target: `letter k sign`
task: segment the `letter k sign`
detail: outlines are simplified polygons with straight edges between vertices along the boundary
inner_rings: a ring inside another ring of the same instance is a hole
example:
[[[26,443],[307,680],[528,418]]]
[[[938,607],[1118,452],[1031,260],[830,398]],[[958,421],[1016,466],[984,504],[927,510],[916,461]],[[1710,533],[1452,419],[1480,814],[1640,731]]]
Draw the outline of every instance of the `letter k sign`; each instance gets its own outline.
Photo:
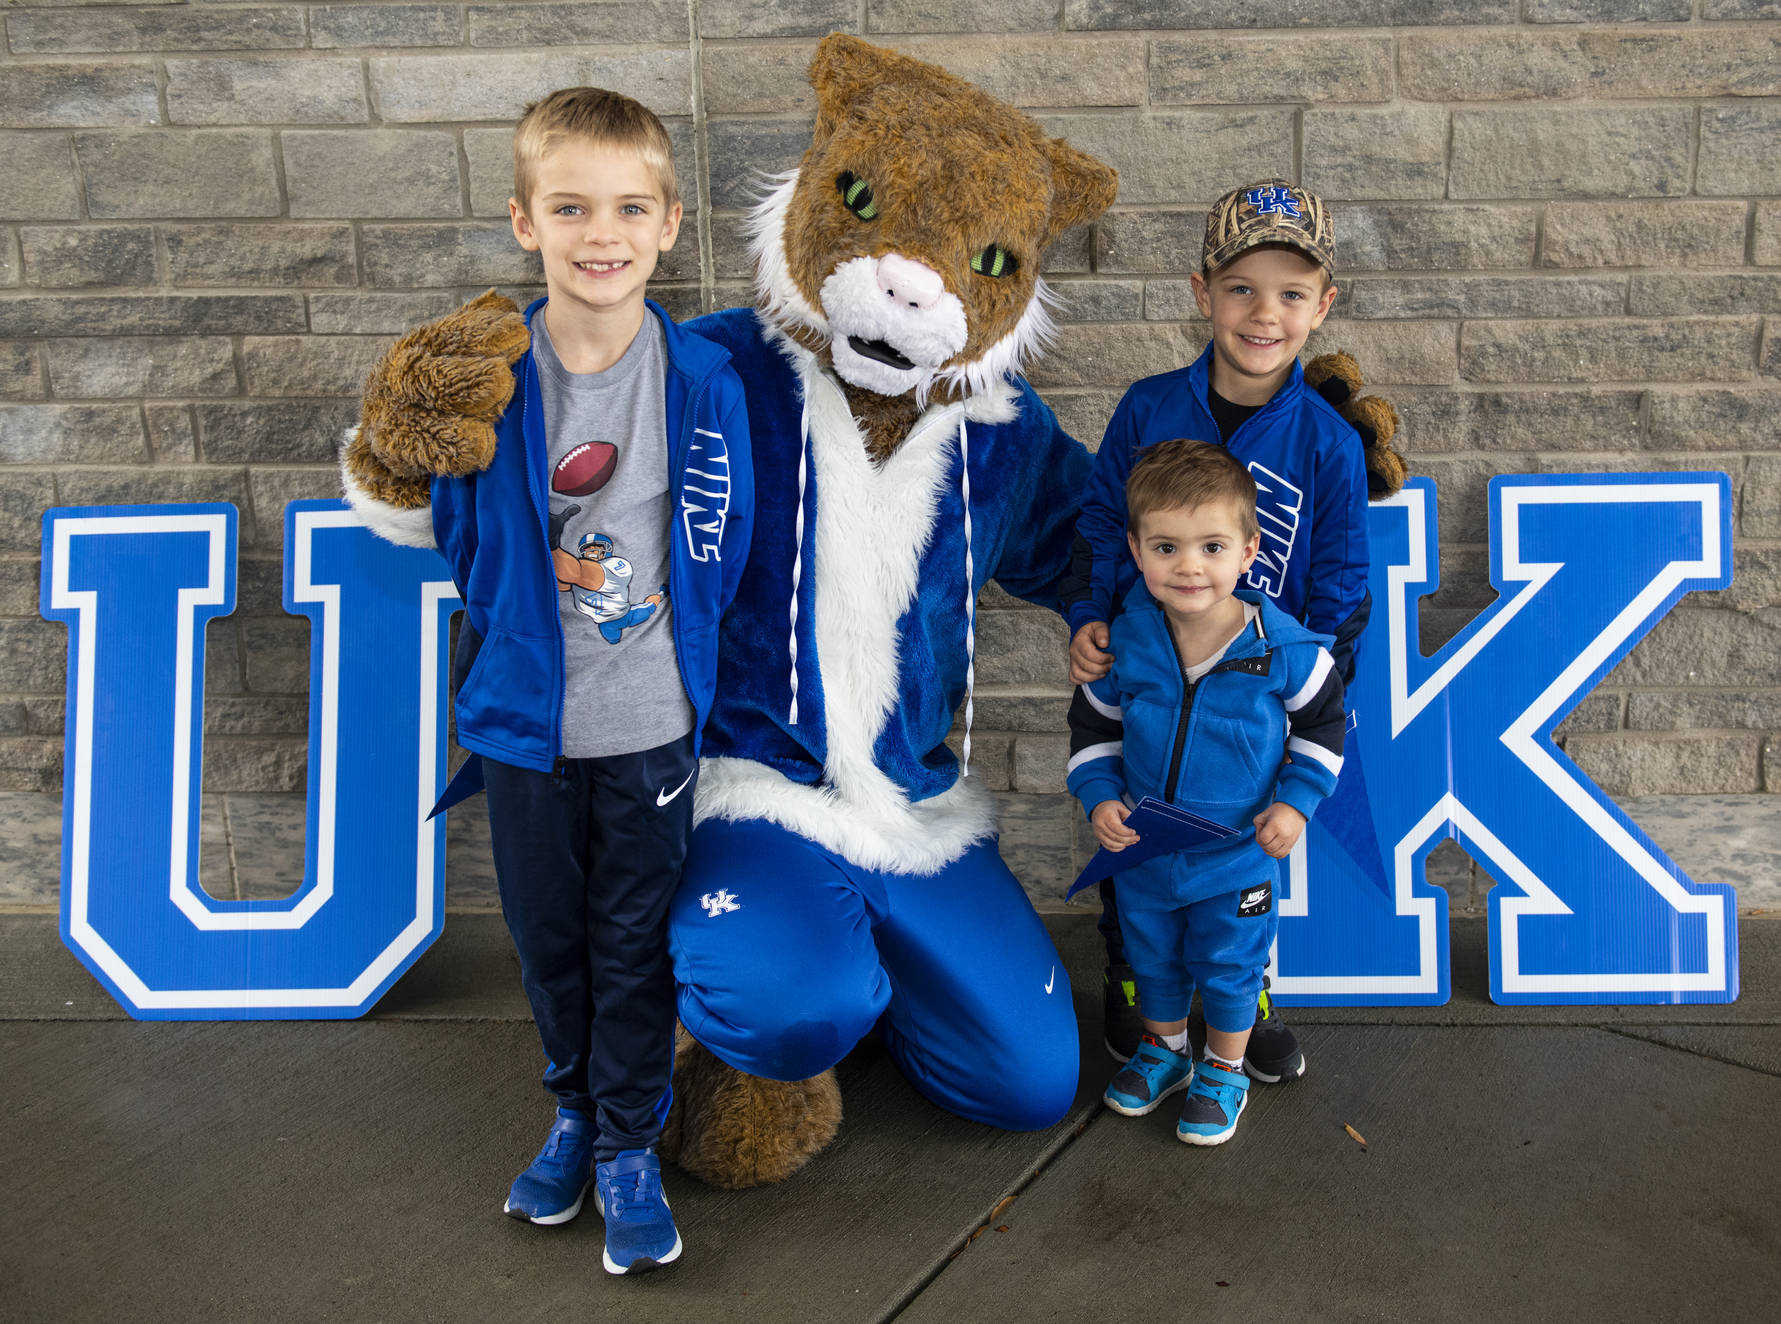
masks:
[[[1453,837],[1498,881],[1489,901],[1491,996],[1508,1004],[1726,1002],[1738,995],[1735,893],[1729,886],[1692,883],[1555,744],[1553,729],[1687,591],[1730,584],[1730,484],[1722,473],[1503,476],[1490,484],[1491,580],[1501,596],[1431,657],[1419,650],[1417,598],[1439,585],[1434,486],[1424,478],[1370,509],[1373,613],[1350,698],[1355,767],[1319,814],[1289,869],[1289,895],[1282,899],[1275,991],[1294,1002],[1444,1002],[1448,997],[1446,895],[1423,880],[1422,862],[1442,837]]]

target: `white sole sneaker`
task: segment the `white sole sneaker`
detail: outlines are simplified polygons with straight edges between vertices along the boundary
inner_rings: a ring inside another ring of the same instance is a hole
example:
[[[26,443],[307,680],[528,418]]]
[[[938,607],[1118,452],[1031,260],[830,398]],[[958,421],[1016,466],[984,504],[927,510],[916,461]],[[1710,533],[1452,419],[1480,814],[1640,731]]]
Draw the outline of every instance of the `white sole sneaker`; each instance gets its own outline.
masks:
[[[551,1214],[534,1216],[513,1209],[510,1202],[504,1202],[503,1213],[511,1217],[542,1226],[551,1226],[563,1224],[577,1217],[582,1208],[588,1191],[592,1185],[591,1176],[572,1205],[565,1209]]]
[[[681,1256],[683,1248],[683,1239],[676,1228],[676,1240],[670,1250],[661,1258],[641,1257],[628,1266],[619,1266],[606,1250],[602,1250],[602,1265],[609,1274],[621,1276],[633,1273],[640,1273],[671,1264]],[[595,1190],[596,1209],[604,1219],[603,1201],[598,1190]],[[664,1194],[663,1205],[671,1210],[671,1206]]]
[[[1199,1146],[1210,1146],[1222,1144],[1229,1140],[1237,1129],[1238,1121],[1247,1104],[1247,1094],[1240,1096],[1235,1116],[1223,1130],[1215,1133],[1204,1133],[1184,1131],[1178,1123],[1176,1133],[1178,1139],[1187,1144]]]
[[[1266,1074],[1255,1068],[1246,1060],[1244,1066],[1244,1071],[1251,1079],[1268,1084],[1277,1084],[1283,1081],[1294,1080],[1303,1077],[1306,1071],[1306,1058],[1301,1050],[1296,1061],[1296,1069],[1272,1075]]]
[[[677,1232],[676,1241],[668,1253],[658,1260],[646,1257],[640,1259],[627,1267],[617,1265],[606,1251],[602,1252],[602,1265],[608,1273],[621,1276],[628,1274],[644,1272],[673,1263],[681,1256],[683,1243]]]
[[[1128,1106],[1113,1099],[1107,1093],[1103,1093],[1103,1103],[1112,1110],[1126,1116],[1145,1116],[1156,1110],[1170,1096],[1188,1088],[1192,1079],[1191,1074],[1168,1088],[1148,1104],[1136,1107]]]

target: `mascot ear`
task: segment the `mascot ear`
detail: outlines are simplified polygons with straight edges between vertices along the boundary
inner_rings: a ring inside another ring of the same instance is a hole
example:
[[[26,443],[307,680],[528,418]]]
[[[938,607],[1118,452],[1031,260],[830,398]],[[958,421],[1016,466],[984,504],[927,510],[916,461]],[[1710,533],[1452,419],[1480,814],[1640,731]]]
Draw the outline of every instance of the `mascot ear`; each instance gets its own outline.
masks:
[[[916,62],[845,33],[831,33],[819,42],[809,69],[809,81],[817,99],[818,115],[812,138],[812,149],[825,143],[847,111],[872,89],[892,79]]]
[[[1116,196],[1118,179],[1116,170],[1072,147],[1063,139],[1049,139],[1046,146],[1052,169],[1052,205],[1043,242],[1047,247],[1062,231],[1097,218],[1111,206]]]

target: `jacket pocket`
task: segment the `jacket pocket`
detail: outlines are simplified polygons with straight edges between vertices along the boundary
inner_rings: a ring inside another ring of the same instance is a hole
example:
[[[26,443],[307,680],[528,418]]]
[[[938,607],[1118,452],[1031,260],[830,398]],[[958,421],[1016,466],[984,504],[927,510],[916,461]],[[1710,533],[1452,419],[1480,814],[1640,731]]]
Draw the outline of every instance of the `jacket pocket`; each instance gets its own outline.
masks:
[[[456,700],[458,731],[494,745],[547,758],[552,753],[551,734],[560,681],[550,664],[550,652],[556,642],[517,636],[496,628],[485,637]]]
[[[1184,757],[1179,799],[1182,803],[1203,806],[1208,815],[1233,827],[1243,828],[1270,794],[1280,760],[1278,750],[1270,761],[1256,743],[1256,724],[1205,711],[1195,718],[1194,733]]]
[[[1176,734],[1175,714],[1163,707],[1138,696],[1128,696],[1123,704],[1124,722],[1122,755],[1127,786],[1134,796],[1145,794],[1167,795],[1167,788],[1164,784]]]

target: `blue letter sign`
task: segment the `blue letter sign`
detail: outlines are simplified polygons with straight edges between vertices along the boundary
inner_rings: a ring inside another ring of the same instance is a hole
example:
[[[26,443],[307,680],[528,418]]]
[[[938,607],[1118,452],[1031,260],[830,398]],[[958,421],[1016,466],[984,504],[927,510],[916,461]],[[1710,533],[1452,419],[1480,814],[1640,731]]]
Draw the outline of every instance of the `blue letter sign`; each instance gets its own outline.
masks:
[[[1553,728],[1685,592],[1730,584],[1730,487],[1723,473],[1497,477],[1490,483],[1491,577],[1500,597],[1430,658],[1418,646],[1416,599],[1438,587],[1434,486],[1424,478],[1370,509],[1372,614],[1350,698],[1352,765],[1292,857],[1280,922],[1275,986],[1284,1002],[1337,1004],[1439,1004],[1448,1000],[1447,897],[1423,881],[1423,861],[1442,837],[1455,837],[1498,882],[1489,899],[1491,997],[1506,1004],[1728,1002],[1738,992],[1735,894],[1730,887],[1693,884],[1551,741]]]
[[[1499,477],[1490,483],[1491,577],[1500,597],[1430,658],[1418,646],[1417,599],[1438,587],[1434,485],[1421,479],[1371,509],[1373,619],[1361,643],[1344,774],[1289,861],[1273,975],[1282,1003],[1439,1004],[1449,998],[1447,895],[1424,881],[1425,857],[1442,838],[1454,838],[1498,880],[1489,900],[1492,998],[1504,1003],[1730,1002],[1739,991],[1734,891],[1690,882],[1551,741],[1554,727],[1685,592],[1730,584],[1730,487],[1722,473]],[[229,505],[51,510],[44,516],[43,613],[69,625],[62,937],[133,1015],[160,1018],[336,1017],[362,1014],[438,935],[443,917],[443,821],[426,821],[444,770],[446,627],[459,601],[438,556],[382,543],[338,502],[295,502],[286,513],[286,606],[313,621],[306,882],[288,901],[223,902],[196,885],[205,621],[233,608],[236,512]]]
[[[237,513],[228,505],[51,509],[44,516],[42,612],[69,625],[61,918],[62,938],[132,1015],[152,1019],[350,1018],[366,1011],[438,936],[443,920],[443,821],[425,822],[445,769],[446,628],[459,600],[438,556],[381,542],[339,502],[305,501],[286,510],[285,605],[311,619],[311,681],[305,881],[293,897],[275,901],[222,901],[207,896],[197,883],[205,623],[234,608]]]

